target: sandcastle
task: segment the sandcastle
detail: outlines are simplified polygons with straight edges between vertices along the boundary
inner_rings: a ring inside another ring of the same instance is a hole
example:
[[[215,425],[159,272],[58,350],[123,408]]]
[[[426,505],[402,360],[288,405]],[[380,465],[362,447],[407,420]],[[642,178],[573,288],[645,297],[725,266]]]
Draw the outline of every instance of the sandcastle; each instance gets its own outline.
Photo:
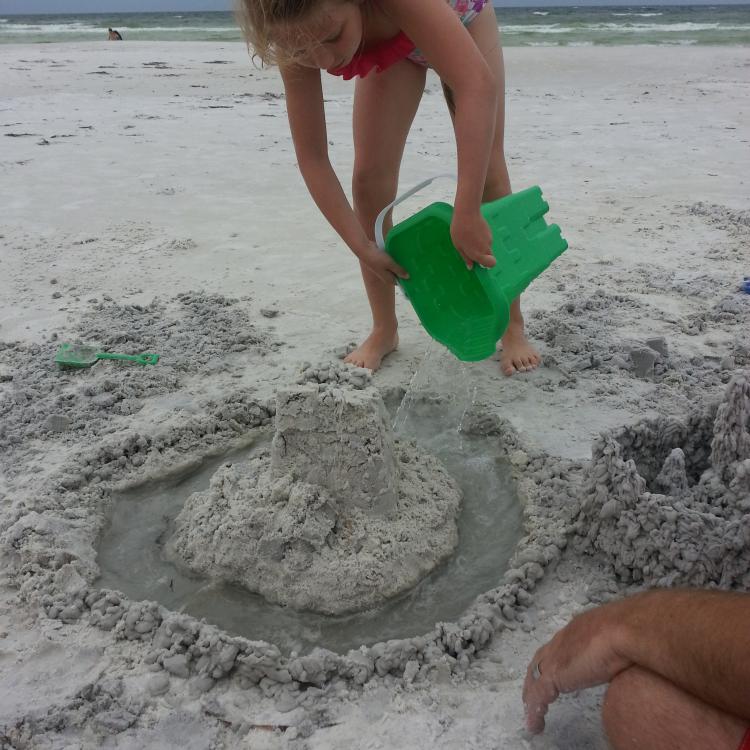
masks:
[[[593,454],[578,521],[579,534],[585,538],[584,549],[603,551],[622,580],[661,586],[687,585],[750,589],[750,377],[741,374],[732,380],[721,403],[690,414],[685,422],[666,418],[650,420],[598,437],[593,446]]]
[[[450,555],[458,543],[456,520],[461,500],[459,488],[440,463],[411,442],[394,440],[385,407],[376,388],[357,389],[312,383],[276,392],[275,432],[270,450],[244,463],[223,465],[213,476],[208,490],[191,495],[177,518],[166,554],[177,563],[213,580],[239,584],[277,604],[329,614],[342,614],[371,608],[409,589]]]

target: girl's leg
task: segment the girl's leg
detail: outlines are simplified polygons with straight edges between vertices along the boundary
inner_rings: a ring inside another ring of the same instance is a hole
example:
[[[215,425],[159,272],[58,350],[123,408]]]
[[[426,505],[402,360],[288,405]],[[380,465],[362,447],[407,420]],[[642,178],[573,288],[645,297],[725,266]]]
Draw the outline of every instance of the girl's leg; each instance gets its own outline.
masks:
[[[374,222],[381,209],[395,198],[398,186],[398,176],[406,139],[424,90],[426,70],[408,61],[401,61],[379,74],[372,73],[364,79],[356,79],[353,120],[354,146],[354,165],[352,191],[355,212],[368,237],[374,240]],[[349,363],[374,370],[379,368],[383,357],[397,348],[398,342],[395,308],[395,285],[383,281],[364,265],[360,264],[373,321],[372,331],[366,340],[344,360]],[[391,220],[389,216],[384,228],[386,232],[391,228]]]
[[[495,133],[483,197],[484,202],[504,197],[512,192],[504,152],[505,79],[503,58],[497,21],[492,3],[488,2],[477,18],[467,27],[495,76],[498,88],[498,103]],[[531,370],[537,367],[541,360],[539,354],[526,338],[524,330],[524,325],[519,296],[511,305],[509,326],[502,338],[501,365],[502,372],[507,375]]]

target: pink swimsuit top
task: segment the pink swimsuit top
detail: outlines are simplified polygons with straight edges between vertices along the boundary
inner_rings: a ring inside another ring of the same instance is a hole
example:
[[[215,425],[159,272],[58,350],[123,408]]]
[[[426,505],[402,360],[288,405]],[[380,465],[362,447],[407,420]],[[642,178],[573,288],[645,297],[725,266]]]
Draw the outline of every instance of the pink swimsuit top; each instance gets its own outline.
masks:
[[[419,65],[428,67],[429,63],[403,31],[396,36],[359,53],[345,66],[341,68],[327,70],[331,74],[341,76],[346,80],[359,76],[364,77],[374,68],[378,74],[401,60],[406,58]],[[452,7],[464,26],[468,26],[477,16],[481,12],[488,0],[447,0],[448,4]]]
[[[345,80],[349,80],[357,76],[364,77],[374,68],[378,73],[410,55],[415,50],[415,44],[401,31],[397,36],[393,37],[357,54],[346,66],[336,69],[330,69],[326,72],[334,75],[342,76]]]

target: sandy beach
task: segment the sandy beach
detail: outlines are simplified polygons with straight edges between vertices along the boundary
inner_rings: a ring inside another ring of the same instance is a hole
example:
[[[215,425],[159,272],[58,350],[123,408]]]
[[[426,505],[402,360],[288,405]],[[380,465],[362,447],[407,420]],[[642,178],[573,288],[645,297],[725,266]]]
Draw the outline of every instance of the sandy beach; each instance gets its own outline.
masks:
[[[0,747],[35,748],[553,748],[606,748],[598,717],[602,690],[563,698],[552,708],[545,735],[532,739],[523,732],[521,687],[527,663],[537,647],[582,608],[658,582],[709,584],[719,580],[673,577],[624,576],[603,536],[587,544],[586,479],[598,435],[650,419],[656,424],[713,409],[731,382],[740,382],[750,367],[750,297],[738,288],[750,271],[750,232],[747,113],[750,101],[746,47],[613,47],[513,48],[506,51],[507,91],[506,149],[514,190],[539,184],[570,247],[522,297],[528,331],[544,357],[544,367],[525,376],[502,377],[497,358],[461,367],[425,334],[405,297],[398,295],[401,347],[371,380],[393,411],[405,395],[436,394],[475,416],[476,434],[499,439],[526,501],[524,539],[510,565],[520,576],[498,574],[494,604],[511,607],[490,636],[458,636],[472,647],[445,649],[440,665],[399,653],[358,681],[351,666],[319,655],[320,672],[257,647],[244,673],[226,653],[206,674],[171,643],[163,654],[154,644],[167,615],[155,605],[96,598],[96,540],[105,524],[114,489],[145,482],[232,449],[245,432],[269,426],[273,393],[315,369],[324,369],[368,331],[369,313],[357,265],[309,199],[295,163],[278,72],[253,68],[243,44],[126,42],[0,46],[0,516]],[[402,167],[401,188],[455,168],[455,146],[438,79],[431,73]],[[164,359],[148,371],[100,363],[90,370],[60,375],[52,361],[59,342],[78,339],[97,341],[113,351],[157,350]],[[351,85],[327,75],[324,81],[331,158],[347,191],[351,165]],[[413,207],[451,198],[451,184],[437,183]],[[213,646],[243,649],[215,628]],[[738,573],[728,584],[745,591],[750,583]],[[99,623],[108,614],[122,618],[106,629]],[[731,491],[748,500],[738,480]]]

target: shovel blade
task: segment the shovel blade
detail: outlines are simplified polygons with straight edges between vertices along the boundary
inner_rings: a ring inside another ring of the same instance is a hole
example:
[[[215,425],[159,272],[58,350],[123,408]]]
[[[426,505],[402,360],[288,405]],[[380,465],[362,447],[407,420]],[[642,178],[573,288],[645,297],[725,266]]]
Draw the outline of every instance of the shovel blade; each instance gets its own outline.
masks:
[[[58,350],[55,357],[55,361],[59,366],[68,367],[84,368],[93,366],[97,360],[97,351],[94,347],[83,345],[63,343]]]

